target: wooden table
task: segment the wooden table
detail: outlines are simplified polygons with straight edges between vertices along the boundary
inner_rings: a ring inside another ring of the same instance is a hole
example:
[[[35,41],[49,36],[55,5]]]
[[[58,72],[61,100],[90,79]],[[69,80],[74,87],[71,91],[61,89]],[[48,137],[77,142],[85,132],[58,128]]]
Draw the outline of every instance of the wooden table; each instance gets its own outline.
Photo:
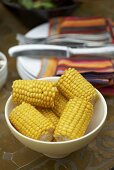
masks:
[[[52,159],[45,156],[39,153],[33,151],[27,148],[23,145],[17,140],[15,138],[11,133],[6,124],[4,116],[4,110],[5,104],[7,100],[11,93],[11,88],[13,80],[20,79],[16,69],[16,61],[8,56],[8,48],[16,44],[17,44],[15,37],[17,32],[26,33],[29,29],[24,26],[10,11],[1,4],[0,5],[0,50],[7,56],[8,62],[8,78],[6,83],[0,91],[0,169],[3,170],[42,170],[99,170],[109,170],[114,164],[114,97],[110,97],[106,99],[108,106],[108,115],[106,123],[103,129],[99,134],[96,139],[92,141],[89,145],[82,149],[78,151],[73,153],[67,157],[63,159]],[[80,16],[92,16],[97,15],[106,16],[110,17],[114,19],[114,11],[113,13],[114,5],[114,0],[98,0],[94,1],[90,0],[85,0],[83,4],[76,10],[75,15]]]

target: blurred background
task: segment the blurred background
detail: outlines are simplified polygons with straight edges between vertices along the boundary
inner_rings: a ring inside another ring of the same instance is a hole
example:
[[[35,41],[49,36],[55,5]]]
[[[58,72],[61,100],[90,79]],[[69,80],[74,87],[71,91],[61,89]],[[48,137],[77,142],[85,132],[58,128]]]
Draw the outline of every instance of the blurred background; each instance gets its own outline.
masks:
[[[2,3],[21,21],[29,28],[32,28],[37,25],[47,21],[48,20],[53,17],[74,15],[75,16],[85,16],[83,17],[91,16],[95,16],[110,17],[114,19],[113,10],[114,5],[114,1],[112,0],[68,0],[44,0],[44,2],[39,0],[29,0],[31,1],[23,0],[1,0]]]

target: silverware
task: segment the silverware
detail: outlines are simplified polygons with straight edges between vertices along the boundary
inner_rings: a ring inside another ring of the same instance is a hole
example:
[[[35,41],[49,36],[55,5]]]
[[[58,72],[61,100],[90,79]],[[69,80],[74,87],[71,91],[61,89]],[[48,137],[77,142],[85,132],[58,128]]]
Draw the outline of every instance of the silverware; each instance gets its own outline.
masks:
[[[87,45],[87,47],[91,46],[95,47],[99,46],[103,46],[108,43],[109,43],[109,41],[110,37],[108,33],[104,33],[106,34],[89,35],[79,34],[63,34],[50,36],[46,38],[30,38],[25,36],[21,34],[17,34],[16,38],[19,42],[21,44],[48,44],[57,45],[73,47],[80,46],[80,47],[82,46],[86,47]]]
[[[34,56],[38,58],[41,58],[45,56],[48,57],[55,57],[64,58],[62,57],[68,58],[74,55],[76,56],[83,55],[100,55],[102,57],[113,57],[114,59],[114,45],[110,45],[112,44],[106,46],[98,47],[77,48],[73,48],[64,46],[51,45],[37,44],[30,44],[26,45],[19,45],[9,48],[9,52],[8,50],[10,56],[15,57],[21,56],[25,56],[29,57]]]

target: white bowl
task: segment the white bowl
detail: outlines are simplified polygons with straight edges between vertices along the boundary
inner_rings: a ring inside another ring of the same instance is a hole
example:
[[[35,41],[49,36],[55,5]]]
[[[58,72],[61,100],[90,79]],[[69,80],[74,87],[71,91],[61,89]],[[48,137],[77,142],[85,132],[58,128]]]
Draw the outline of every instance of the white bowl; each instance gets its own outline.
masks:
[[[106,119],[107,113],[107,105],[104,98],[98,90],[98,92],[99,98],[95,105],[94,112],[92,119],[89,125],[88,129],[86,133],[83,137],[76,139],[67,141],[59,142],[48,142],[36,140],[30,138],[25,136],[16,130],[12,125],[9,120],[9,115],[12,110],[15,106],[13,102],[12,101],[12,96],[10,96],[6,104],[5,109],[5,117],[7,124],[11,131],[18,140],[26,146],[30,148],[31,149],[53,158],[60,158],[64,157],[77,150],[87,145],[90,141],[94,139],[100,130],[101,130]],[[52,81],[57,81],[58,79],[58,77],[47,77],[49,78],[44,78],[44,79]]]
[[[6,56],[2,53],[0,51],[0,65],[2,65],[2,66],[0,69],[0,90],[2,88],[5,83],[7,79],[8,70],[7,67],[7,60]],[[2,64],[1,63],[2,61]]]

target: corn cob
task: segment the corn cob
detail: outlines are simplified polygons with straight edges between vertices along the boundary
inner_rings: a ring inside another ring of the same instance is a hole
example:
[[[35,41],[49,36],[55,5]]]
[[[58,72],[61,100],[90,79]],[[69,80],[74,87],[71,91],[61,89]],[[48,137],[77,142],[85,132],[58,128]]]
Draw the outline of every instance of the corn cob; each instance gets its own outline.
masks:
[[[55,114],[60,117],[62,112],[63,112],[64,108],[65,108],[66,104],[68,101],[59,91],[58,93],[56,93],[54,101],[54,107],[52,109]]]
[[[66,106],[61,116],[57,126],[56,127],[54,134],[55,139],[58,141],[62,141],[74,139],[78,138],[84,135],[85,132],[88,126],[92,116],[93,112],[93,105],[89,102],[86,100],[81,99],[77,98],[72,98],[74,99],[70,99],[66,105]]]
[[[87,99],[89,101],[93,104],[95,103],[98,97],[98,94],[95,88],[77,71],[73,68],[69,68],[69,69],[64,72],[64,73],[60,78],[57,83],[57,87],[60,92],[68,99],[74,98],[75,96]]]
[[[52,123],[45,117],[36,109],[31,105],[27,103],[23,103],[13,109],[9,116],[9,118],[14,127],[21,133],[24,135],[37,140],[51,141],[53,139],[52,135],[53,136],[54,127]]]
[[[52,122],[55,127],[56,127],[57,123],[58,125],[59,117],[50,109],[37,108],[38,110],[39,111],[47,118]]]
[[[13,91],[13,95],[12,95],[14,103],[20,104],[20,103],[24,102],[29,103],[34,106],[37,106],[49,108],[54,106],[54,99],[57,89],[54,84],[55,83],[47,81],[41,80],[17,80],[13,82],[13,87],[12,85]]]

